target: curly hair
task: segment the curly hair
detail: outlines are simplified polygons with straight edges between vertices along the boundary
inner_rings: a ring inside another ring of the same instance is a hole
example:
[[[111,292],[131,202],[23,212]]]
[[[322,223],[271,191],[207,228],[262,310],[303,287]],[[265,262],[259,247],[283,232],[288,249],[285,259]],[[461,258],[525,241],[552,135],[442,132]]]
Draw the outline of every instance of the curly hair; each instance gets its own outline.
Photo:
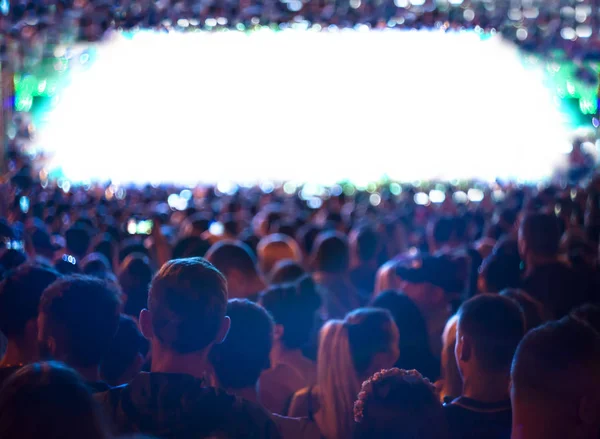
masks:
[[[406,438],[414,439],[443,438],[447,436],[447,430],[443,411],[433,384],[416,370],[406,370],[394,368],[377,372],[364,382],[354,406],[354,418],[357,425],[355,432],[355,438]]]

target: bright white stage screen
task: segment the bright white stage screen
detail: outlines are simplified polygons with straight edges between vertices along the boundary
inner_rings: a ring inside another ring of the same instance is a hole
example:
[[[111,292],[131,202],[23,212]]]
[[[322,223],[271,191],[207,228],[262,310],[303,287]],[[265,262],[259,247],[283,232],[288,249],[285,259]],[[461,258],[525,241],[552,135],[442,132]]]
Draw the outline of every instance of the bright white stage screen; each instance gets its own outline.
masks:
[[[569,141],[563,117],[543,83],[541,71],[524,68],[518,50],[495,36],[484,39],[474,33],[447,33],[428,31],[348,31],[324,32],[293,30],[280,31],[265,30],[248,33],[236,32],[161,33],[141,32],[129,38],[119,33],[98,48],[97,58],[89,69],[73,73],[72,84],[62,92],[38,138],[37,146],[52,153],[50,168],[61,168],[67,178],[75,181],[112,179],[121,183],[172,182],[186,184],[224,182],[248,183],[267,180],[330,184],[346,179],[361,185],[385,176],[400,181],[479,178],[490,181],[497,177],[532,180],[548,176]]]

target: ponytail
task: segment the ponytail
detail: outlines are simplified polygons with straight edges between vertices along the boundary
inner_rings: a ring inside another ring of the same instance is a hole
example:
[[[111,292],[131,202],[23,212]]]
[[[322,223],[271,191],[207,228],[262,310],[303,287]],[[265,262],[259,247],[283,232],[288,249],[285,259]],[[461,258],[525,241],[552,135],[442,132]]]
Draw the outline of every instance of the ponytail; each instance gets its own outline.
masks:
[[[320,410],[317,415],[320,419],[319,425],[322,435],[327,439],[343,439],[352,437],[354,425],[352,414],[355,400],[360,390],[360,383],[354,368],[347,327],[342,320],[333,320],[324,325],[321,331],[318,355],[317,378],[319,389]]]

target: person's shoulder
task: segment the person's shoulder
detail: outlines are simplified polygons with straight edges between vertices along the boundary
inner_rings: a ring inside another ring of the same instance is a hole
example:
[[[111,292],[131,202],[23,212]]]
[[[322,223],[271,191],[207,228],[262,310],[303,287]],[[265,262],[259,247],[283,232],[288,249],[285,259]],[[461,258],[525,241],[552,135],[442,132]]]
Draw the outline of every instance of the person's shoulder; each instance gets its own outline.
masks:
[[[316,423],[310,421],[306,418],[297,418],[287,417],[275,414],[273,414],[272,417],[283,439],[319,439],[321,436],[320,431]]]
[[[0,387],[17,371],[22,368],[22,365],[15,365],[13,366],[6,366],[0,367]]]

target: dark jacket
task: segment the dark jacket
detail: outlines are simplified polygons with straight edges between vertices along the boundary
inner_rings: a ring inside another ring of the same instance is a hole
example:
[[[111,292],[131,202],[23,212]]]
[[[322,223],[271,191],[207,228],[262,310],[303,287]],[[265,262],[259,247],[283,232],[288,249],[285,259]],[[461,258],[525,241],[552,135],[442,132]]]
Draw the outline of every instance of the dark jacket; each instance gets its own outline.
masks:
[[[511,435],[512,419],[512,413],[510,400],[502,401],[495,403],[484,403],[465,397],[459,397],[448,403],[444,404],[444,408],[448,422],[450,437],[453,439],[510,439]]]
[[[279,438],[277,427],[266,412],[257,405],[228,394],[221,390],[204,386],[202,380],[184,374],[140,373],[131,383],[95,395],[114,425],[115,434],[141,433],[164,438],[203,438],[214,437],[226,439],[241,438]]]

